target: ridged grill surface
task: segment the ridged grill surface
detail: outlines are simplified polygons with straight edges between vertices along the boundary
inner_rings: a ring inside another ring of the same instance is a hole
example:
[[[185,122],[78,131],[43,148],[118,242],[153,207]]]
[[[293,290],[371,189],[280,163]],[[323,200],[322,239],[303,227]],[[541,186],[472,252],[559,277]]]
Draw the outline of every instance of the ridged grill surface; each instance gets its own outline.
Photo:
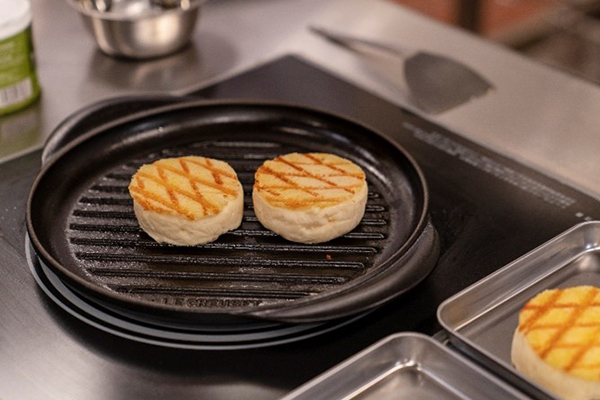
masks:
[[[221,309],[286,302],[312,295],[343,285],[368,271],[373,266],[386,243],[389,227],[389,210],[385,200],[371,181],[365,216],[355,230],[331,242],[315,245],[308,245],[289,242],[262,227],[253,213],[251,195],[255,171],[265,160],[293,152],[307,152],[302,148],[271,142],[219,141],[188,146],[184,149],[170,149],[134,160],[110,171],[94,183],[81,195],[68,220],[68,240],[72,253],[90,280],[120,294],[153,302],[184,307],[216,308]],[[132,176],[140,166],[165,157],[179,157],[192,154],[219,159],[229,163],[236,171],[245,191],[245,212],[242,224],[238,229],[224,234],[215,242],[193,247],[178,247],[156,243],[139,228],[133,210],[133,204],[127,188]]]

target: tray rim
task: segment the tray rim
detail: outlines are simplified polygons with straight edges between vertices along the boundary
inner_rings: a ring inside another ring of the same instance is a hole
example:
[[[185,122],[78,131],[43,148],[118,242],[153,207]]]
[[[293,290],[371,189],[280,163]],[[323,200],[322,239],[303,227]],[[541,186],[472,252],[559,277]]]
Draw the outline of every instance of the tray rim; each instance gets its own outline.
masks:
[[[348,367],[382,348],[395,345],[397,341],[406,340],[416,340],[423,341],[426,346],[432,346],[445,354],[451,359],[476,373],[480,377],[484,378],[506,392],[514,394],[514,398],[519,399],[531,399],[528,395],[502,379],[496,375],[488,371],[459,352],[450,349],[435,338],[418,332],[406,331],[392,334],[387,336],[362,350],[300,386],[280,399],[281,400],[294,400],[313,388],[317,388],[344,371]],[[404,361],[400,360],[392,365],[381,374],[373,376],[371,380],[366,384],[354,389],[354,393],[362,388],[368,388],[385,378],[398,369],[406,367],[422,370],[425,364],[418,360],[412,360]],[[350,397],[341,397],[338,399],[349,400],[354,397],[351,394]]]

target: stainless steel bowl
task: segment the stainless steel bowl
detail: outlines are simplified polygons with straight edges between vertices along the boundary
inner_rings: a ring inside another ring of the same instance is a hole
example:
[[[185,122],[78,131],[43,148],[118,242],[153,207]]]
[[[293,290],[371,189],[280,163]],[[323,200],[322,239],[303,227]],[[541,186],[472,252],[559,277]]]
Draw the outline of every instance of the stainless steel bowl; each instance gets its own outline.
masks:
[[[205,0],[67,0],[80,13],[87,27],[94,37],[100,49],[107,54],[113,56],[140,59],[154,58],[170,54],[184,47],[189,41],[197,22],[201,5]]]

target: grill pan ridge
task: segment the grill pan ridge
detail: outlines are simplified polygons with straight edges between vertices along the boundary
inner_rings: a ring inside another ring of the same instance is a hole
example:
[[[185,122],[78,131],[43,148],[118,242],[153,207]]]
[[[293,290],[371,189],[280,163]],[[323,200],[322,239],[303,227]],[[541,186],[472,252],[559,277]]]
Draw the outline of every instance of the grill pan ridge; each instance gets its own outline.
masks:
[[[421,172],[407,153],[368,128],[347,119],[305,107],[268,103],[187,101],[133,115],[99,128],[67,146],[44,166],[32,188],[28,204],[27,224],[33,246],[43,261],[75,291],[104,307],[156,324],[181,325],[252,318],[299,323],[329,320],[357,314],[385,302],[411,288],[426,276],[437,260],[437,236],[427,215],[427,188]],[[331,152],[350,159],[360,165],[367,174],[369,192],[365,216],[357,228],[344,236],[324,244],[310,245],[289,242],[262,227],[254,215],[251,198],[254,173],[264,160],[295,151]],[[211,243],[190,248],[158,244],[141,231],[135,218],[127,188],[131,177],[140,165],[159,159],[193,154],[222,159],[236,170],[244,188],[245,208],[242,225]]]

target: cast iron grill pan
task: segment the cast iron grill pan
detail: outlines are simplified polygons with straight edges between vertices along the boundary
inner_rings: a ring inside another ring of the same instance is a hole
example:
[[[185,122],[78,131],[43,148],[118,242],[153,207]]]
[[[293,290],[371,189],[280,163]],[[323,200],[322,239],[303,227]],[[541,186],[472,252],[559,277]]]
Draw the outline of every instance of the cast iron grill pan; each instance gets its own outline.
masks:
[[[28,228],[34,248],[46,265],[78,293],[101,306],[152,323],[174,326],[239,323],[249,317],[279,322],[313,322],[341,318],[371,309],[413,287],[431,271],[437,257],[437,238],[427,216],[427,191],[422,175],[415,163],[404,151],[370,129],[337,116],[310,109],[277,104],[191,101],[158,108],[111,122],[94,130],[67,146],[45,165],[33,186],[28,204]],[[328,243],[309,245],[289,242],[261,226],[252,210],[251,193],[254,173],[263,161],[288,152],[330,152],[350,159],[365,169],[370,190],[365,216],[356,230]],[[141,165],[161,158],[198,155],[225,160],[236,170],[245,192],[245,212],[242,225],[211,243],[194,247],[180,247],[156,243],[138,227],[127,188],[132,175]]]

